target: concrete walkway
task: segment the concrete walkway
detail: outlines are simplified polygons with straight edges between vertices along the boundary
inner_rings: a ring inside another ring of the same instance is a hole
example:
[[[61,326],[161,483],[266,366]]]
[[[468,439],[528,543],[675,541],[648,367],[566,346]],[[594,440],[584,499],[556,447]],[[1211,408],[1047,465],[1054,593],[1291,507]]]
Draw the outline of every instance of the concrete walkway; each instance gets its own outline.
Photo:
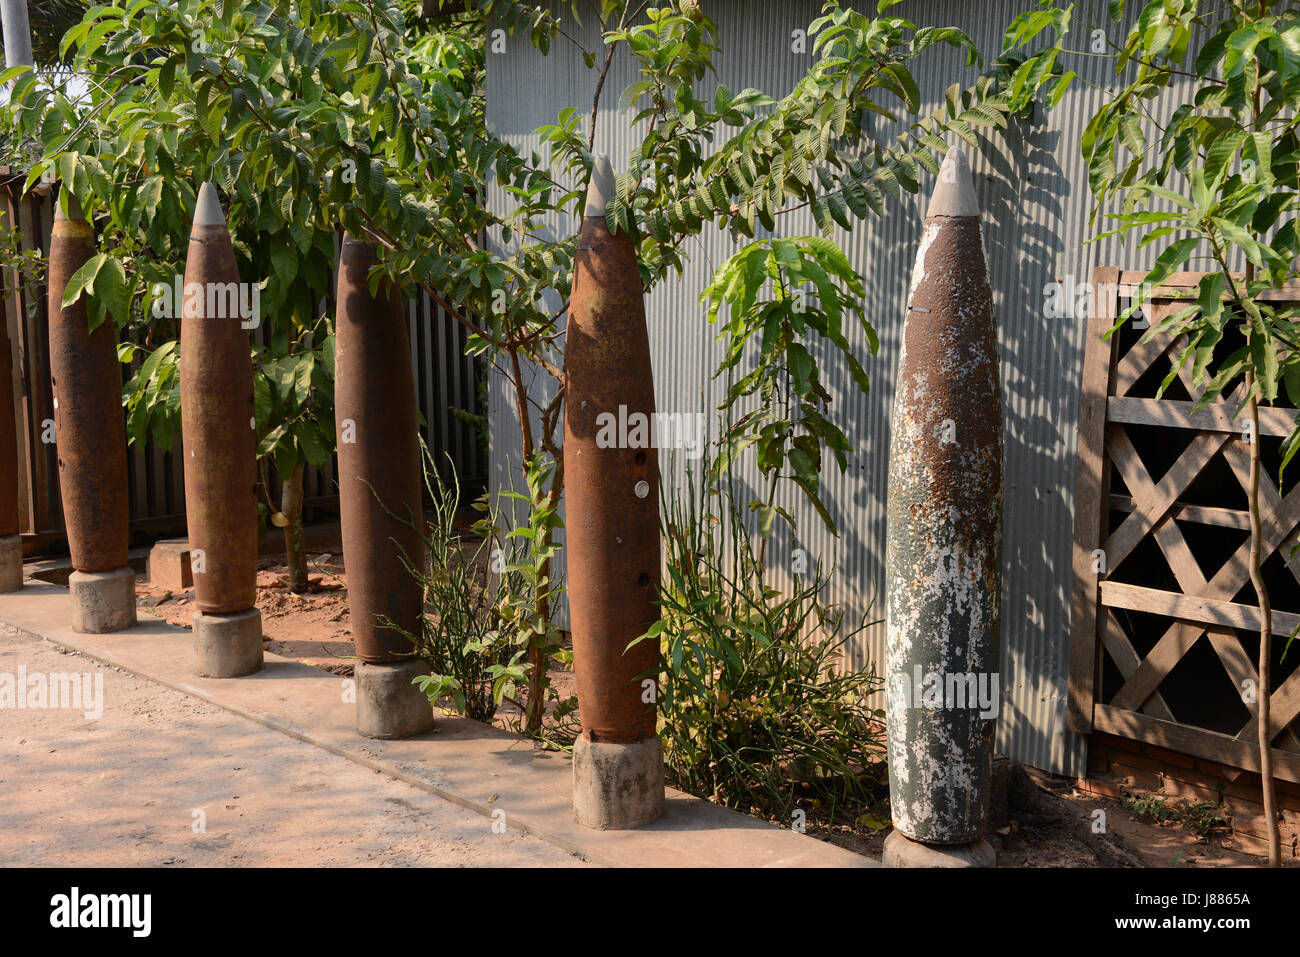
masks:
[[[102,717],[77,709],[0,709],[0,866],[307,866],[582,866],[582,859],[516,830],[493,831],[490,820],[417,788],[189,696],[6,628],[0,630],[0,673],[44,681],[48,675],[88,675],[102,687]]]
[[[98,775],[110,793],[128,791],[112,770],[133,749],[146,752],[141,774],[149,772],[148,756],[194,759],[189,789],[167,796],[172,814],[182,811],[176,827],[188,830],[194,802],[211,796],[207,834],[213,833],[212,818],[237,813],[249,787],[228,787],[240,768],[252,767],[259,747],[253,736],[268,735],[290,751],[303,747],[300,769],[278,783],[277,761],[265,766],[266,829],[276,830],[273,807],[289,815],[281,841],[297,841],[298,802],[305,801],[308,768],[339,762],[373,782],[374,794],[351,778],[333,798],[333,769],[318,779],[323,847],[365,828],[365,807],[382,806],[393,788],[424,793],[411,802],[411,817],[392,820],[386,837],[415,845],[420,834],[431,843],[389,863],[446,863],[539,864],[575,863],[573,855],[611,866],[862,867],[876,861],[670,790],[667,816],[653,826],[635,831],[601,832],[581,827],[572,820],[569,757],[536,750],[529,741],[468,719],[444,717],[433,734],[405,741],[377,742],[357,736],[347,684],[337,676],[268,654],[265,671],[247,678],[226,681],[196,678],[191,672],[189,631],[144,619],[136,629],[113,635],[80,635],[71,631],[68,592],[54,585],[30,584],[20,592],[0,596],[0,622],[16,630],[0,638],[0,674],[11,673],[38,648],[30,639],[41,638],[190,697],[194,714],[176,716],[183,726],[135,726],[135,735],[116,735],[113,725],[145,684],[105,686],[104,718],[94,722],[53,711],[0,710],[0,733],[10,751],[14,733],[58,749],[59,724],[68,720],[102,728],[76,732],[103,741],[98,750],[88,746],[65,773],[52,770],[59,762],[28,761],[35,770],[19,786],[42,788],[36,808],[47,815],[58,806],[59,773],[93,782]],[[84,825],[89,842],[113,823],[113,834],[174,825],[150,807],[129,815],[123,810],[132,797],[104,801],[109,817]],[[309,863],[266,859],[236,826],[224,851],[233,863]],[[383,863],[367,855],[388,846],[383,839],[339,848],[336,863]],[[43,654],[43,671],[89,672],[86,662],[53,653],[57,659],[78,662],[56,669]],[[464,816],[431,795],[483,816],[469,832],[462,830]],[[184,832],[179,836],[174,863],[206,863],[179,849],[193,846]],[[0,832],[20,835],[25,824],[0,812]],[[0,785],[12,792],[9,770],[0,771]],[[8,850],[0,849],[0,863],[11,863]],[[126,853],[112,863],[135,863]],[[523,838],[521,831],[554,847]],[[246,720],[228,719],[217,708]],[[442,807],[443,819],[429,810]]]

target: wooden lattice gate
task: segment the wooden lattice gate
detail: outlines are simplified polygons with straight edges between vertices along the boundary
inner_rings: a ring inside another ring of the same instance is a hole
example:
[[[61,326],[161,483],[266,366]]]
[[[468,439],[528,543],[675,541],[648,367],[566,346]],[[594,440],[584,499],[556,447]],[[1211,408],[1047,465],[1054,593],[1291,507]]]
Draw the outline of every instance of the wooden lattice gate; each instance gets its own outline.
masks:
[[[1145,341],[1146,323],[1130,323],[1106,337],[1146,274],[1109,268],[1094,272],[1081,397],[1071,624],[1069,722],[1072,730],[1107,732],[1248,770],[1258,770],[1256,704],[1259,613],[1249,575],[1249,518],[1245,503],[1250,471],[1249,437],[1236,415],[1240,392],[1197,410],[1190,366],[1184,365],[1162,399],[1154,396],[1180,350],[1167,334]],[[1283,650],[1300,620],[1300,555],[1293,555],[1300,523],[1300,485],[1280,494],[1267,466],[1295,422],[1295,410],[1260,407],[1260,443],[1266,466],[1261,477],[1262,556],[1275,608],[1270,726],[1277,777],[1300,783],[1300,641],[1284,659]],[[1186,302],[1202,274],[1181,273],[1169,278],[1143,306],[1150,327]],[[1277,293],[1285,301],[1300,299],[1300,288]]]

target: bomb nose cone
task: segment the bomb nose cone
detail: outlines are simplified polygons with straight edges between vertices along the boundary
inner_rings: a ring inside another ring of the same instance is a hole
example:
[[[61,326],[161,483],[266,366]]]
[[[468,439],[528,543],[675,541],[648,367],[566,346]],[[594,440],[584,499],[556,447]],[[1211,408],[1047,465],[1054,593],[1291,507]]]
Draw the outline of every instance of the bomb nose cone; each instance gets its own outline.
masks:
[[[227,222],[214,185],[210,182],[203,182],[198,195],[193,223],[194,227],[205,226],[225,226]]]
[[[73,221],[85,220],[83,208],[75,195],[70,191],[65,191],[67,210],[65,214],[62,202],[56,203],[54,222]]]
[[[938,179],[929,204],[927,218],[938,216],[957,217],[978,217],[980,212],[967,156],[961,147],[953,147],[948,153],[941,167]]]
[[[609,201],[615,194],[615,174],[607,154],[597,154],[594,158],[593,168],[586,200],[585,216],[603,218]]]

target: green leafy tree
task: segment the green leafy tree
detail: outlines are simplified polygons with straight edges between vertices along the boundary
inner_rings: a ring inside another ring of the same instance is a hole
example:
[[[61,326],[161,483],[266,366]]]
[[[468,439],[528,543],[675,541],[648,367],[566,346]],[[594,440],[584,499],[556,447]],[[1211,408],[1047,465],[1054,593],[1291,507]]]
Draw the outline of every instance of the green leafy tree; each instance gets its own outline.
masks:
[[[182,253],[193,189],[179,184],[202,172],[289,238],[300,256],[309,259],[316,235],[341,226],[382,246],[381,271],[400,286],[423,289],[469,332],[469,350],[501,370],[513,387],[523,453],[520,465],[537,535],[530,613],[519,619],[530,636],[526,729],[538,732],[545,709],[556,586],[550,568],[564,467],[558,443],[563,405],[562,336],[571,288],[573,240],[552,238],[542,225],[553,214],[576,216],[589,173],[598,112],[615,52],[626,49],[638,72],[623,101],[635,107],[647,133],[622,174],[607,216],[612,228],[633,234],[647,290],[681,269],[684,241],[711,223],[747,236],[796,208],[810,207],[823,231],[884,210],[884,197],[917,190],[921,170],[936,171],[946,132],[978,143],[974,126],[1003,127],[1013,112],[1003,87],[1018,65],[1014,55],[999,61],[969,89],[953,88],[939,111],[919,117],[888,145],[860,139],[861,112],[916,114],[921,98],[907,64],[936,43],[976,52],[962,33],[885,15],[872,19],[831,1],[810,29],[820,55],[804,80],[780,99],[718,88],[702,96],[718,45],[716,25],[694,4],[653,6],[616,0],[543,7],[503,0],[473,0],[473,15],[454,19],[437,56],[427,49],[428,28],[390,0],[182,0],[166,5],[120,2],[92,8],[64,42],[93,91],[80,100],[22,85],[9,112],[11,126],[41,145],[30,179],[52,168],[98,218],[117,267],[106,267],[116,296],[119,282],[134,294],[155,280],[153,263],[174,264]],[[543,148],[526,155],[485,128],[478,68],[467,49],[482,49],[485,16],[547,53],[555,42],[577,50],[593,74],[590,113],[573,106],[542,127]],[[600,41],[589,50],[568,27],[594,16]],[[493,183],[512,197],[509,210],[493,211],[482,201]],[[528,385],[535,371],[554,380],[549,399],[538,401]]]
[[[873,355],[878,347],[876,333],[862,312],[864,286],[842,250],[830,240],[819,236],[754,241],[721,266],[700,297],[708,306],[708,321],[718,323],[724,305],[729,313],[721,335],[727,339],[727,353],[717,374],[731,377],[723,412],[732,412],[744,400],[757,399],[757,407],[728,426],[713,466],[715,480],[750,446],[754,446],[758,468],[770,484],[766,501],[751,503],[759,515],[758,529],[763,539],[757,555],[761,572],[767,539],[778,513],[793,527],[794,518],[774,503],[778,484],[785,469],[831,531],[836,528],[819,494],[824,450],[832,454],[843,472],[850,444],[842,429],[826,416],[832,398],[823,383],[817,361],[804,342],[814,338],[831,343],[842,357],[858,390],[868,393],[868,377],[845,337],[844,324],[857,320]],[[773,294],[764,297],[763,289],[770,286]]]
[[[1196,407],[1232,395],[1251,423],[1249,500],[1250,576],[1260,609],[1258,741],[1271,866],[1280,866],[1270,727],[1272,606],[1261,568],[1259,405],[1275,403],[1283,389],[1293,405],[1300,406],[1300,306],[1268,299],[1268,293],[1296,280],[1300,243],[1296,215],[1300,207],[1300,12],[1293,3],[1259,0],[1205,3],[1198,0],[1152,0],[1142,8],[1121,42],[1108,49],[1121,84],[1086,125],[1082,141],[1097,216],[1109,214],[1120,225],[1103,235],[1139,236],[1141,246],[1156,244],[1160,252],[1140,294],[1119,321],[1125,322],[1153,289],[1179,269],[1196,264],[1204,271],[1195,299],[1171,314],[1146,335],[1170,334],[1182,343],[1161,392],[1190,364],[1194,385],[1202,390]],[[1024,46],[1048,30],[1055,41],[1030,60],[1050,65],[1039,77],[1048,76],[1078,15],[1073,10],[1048,3],[1014,20],[1005,37],[1008,47]],[[1148,103],[1161,94],[1175,96],[1179,104],[1167,122],[1158,122]],[[1282,444],[1282,470],[1300,447],[1300,425]],[[1108,11],[1117,23],[1125,15],[1125,0],[1111,0]],[[1074,77],[1067,73],[1056,81],[1055,97]],[[1021,95],[1032,96],[1034,84],[1027,83]]]

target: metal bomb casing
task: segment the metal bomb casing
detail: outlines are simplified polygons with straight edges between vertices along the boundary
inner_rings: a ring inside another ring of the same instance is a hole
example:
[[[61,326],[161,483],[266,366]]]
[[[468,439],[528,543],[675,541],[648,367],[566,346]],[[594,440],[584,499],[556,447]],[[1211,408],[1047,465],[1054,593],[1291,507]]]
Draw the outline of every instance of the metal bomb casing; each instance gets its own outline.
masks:
[[[658,617],[657,586],[661,577],[657,453],[647,437],[643,448],[600,447],[601,415],[620,416],[622,406],[629,424],[638,413],[652,423],[655,409],[652,368],[638,261],[630,236],[624,231],[612,236],[605,222],[605,204],[613,189],[613,174],[606,157],[598,157],[579,234],[565,349],[565,417],[563,450],[566,512],[565,534],[570,618],[579,709],[584,737],[595,743],[631,743],[656,734],[656,708],[644,699],[641,681],[656,676],[660,648],[652,638],[627,649]]]
[[[237,304],[239,275],[233,246],[214,186],[205,182],[199,192],[186,263],[181,329],[180,377],[186,511],[198,611],[209,613],[235,613],[254,607],[256,596],[257,525],[255,412],[249,334],[242,326]]]
[[[929,207],[911,281],[893,411],[887,514],[887,739],[892,816],[895,828],[914,841],[957,845],[981,838],[987,819],[995,718],[982,716],[977,687],[994,688],[1000,659],[999,621],[1003,438],[997,344],[977,203],[965,154],[956,148],[946,158]]]
[[[14,386],[13,379],[13,352],[3,311],[0,311],[0,539],[18,535],[20,521],[18,495],[18,445]]]
[[[377,624],[376,616],[389,619],[412,634],[417,633],[422,607],[421,589],[402,560],[419,569],[425,548],[418,528],[422,517],[418,410],[405,311],[400,290],[385,279],[375,296],[370,293],[369,272],[378,260],[376,247],[344,235],[338,269],[335,356],[335,401],[342,538],[354,643],[359,660],[375,663],[399,661],[413,655],[411,641],[397,630]]]
[[[52,228],[49,258],[48,304],[51,383],[54,395],[60,490],[72,563],[77,572],[98,572],[122,568],[128,562],[129,514],[125,423],[121,401],[121,372],[116,353],[117,339],[113,318],[107,317],[93,332],[89,331],[84,295],[76,304],[65,308],[61,305],[67,282],[95,253],[94,236],[75,199],[70,197],[67,217],[60,205],[56,212]]]

